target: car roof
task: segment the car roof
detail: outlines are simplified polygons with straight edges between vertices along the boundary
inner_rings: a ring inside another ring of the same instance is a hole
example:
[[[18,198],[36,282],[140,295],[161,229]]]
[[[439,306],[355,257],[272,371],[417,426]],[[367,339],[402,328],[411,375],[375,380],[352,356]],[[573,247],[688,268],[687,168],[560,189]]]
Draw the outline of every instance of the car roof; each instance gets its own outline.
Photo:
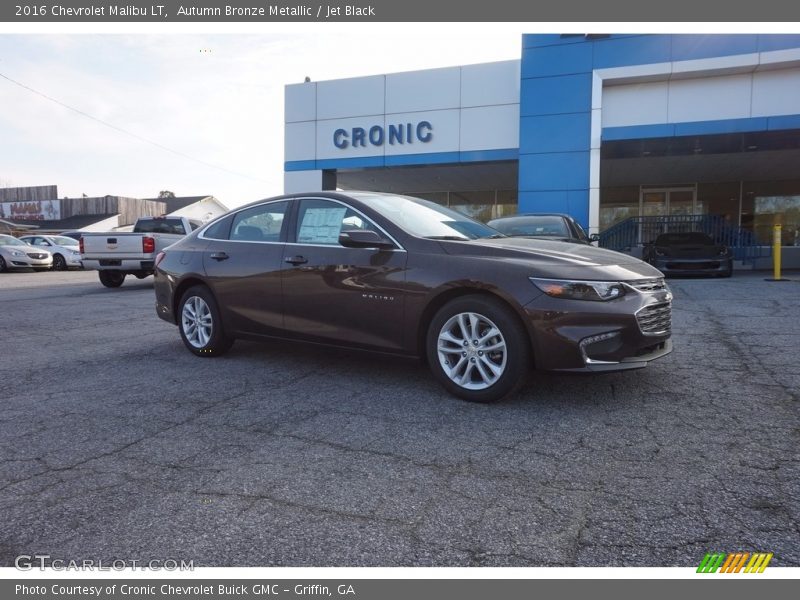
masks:
[[[511,219],[523,217],[537,217],[541,216],[556,217],[560,217],[569,219],[573,219],[571,216],[563,213],[521,213],[514,215],[510,215],[493,219],[491,220],[495,221]]]

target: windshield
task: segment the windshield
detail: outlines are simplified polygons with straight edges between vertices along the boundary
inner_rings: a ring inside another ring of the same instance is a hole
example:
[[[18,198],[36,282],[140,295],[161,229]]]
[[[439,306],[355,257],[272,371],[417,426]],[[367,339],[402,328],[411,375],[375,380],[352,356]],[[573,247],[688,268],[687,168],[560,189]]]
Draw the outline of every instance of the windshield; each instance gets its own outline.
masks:
[[[6,235],[0,235],[0,246],[27,246],[26,243],[12,236]]]
[[[503,237],[497,231],[460,213],[427,200],[407,196],[361,193],[351,193],[352,197],[364,202],[411,235],[432,239],[475,240],[480,238]]]
[[[571,236],[564,218],[559,216],[549,215],[542,215],[538,216],[522,216],[496,220],[490,222],[492,227],[505,234],[511,236],[541,236],[566,238],[570,238]]]
[[[64,246],[78,246],[79,244],[78,240],[64,236],[52,236],[50,239],[54,244]]]

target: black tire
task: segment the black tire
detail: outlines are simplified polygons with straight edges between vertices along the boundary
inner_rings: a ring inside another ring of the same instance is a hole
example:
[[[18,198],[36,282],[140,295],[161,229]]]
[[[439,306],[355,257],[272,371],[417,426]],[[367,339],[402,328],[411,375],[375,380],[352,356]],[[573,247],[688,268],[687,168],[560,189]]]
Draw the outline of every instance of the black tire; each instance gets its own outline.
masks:
[[[98,272],[100,281],[105,287],[112,288],[117,288],[122,285],[125,279],[125,273],[115,270],[102,270]]]
[[[470,295],[457,298],[449,302],[438,311],[430,323],[426,338],[427,359],[434,377],[452,394],[464,400],[482,403],[495,402],[508,396],[518,389],[532,365],[530,344],[524,327],[515,313],[503,301],[484,295]],[[500,333],[475,346],[473,338],[461,351],[464,337],[458,324],[459,315],[474,314],[478,338],[488,335],[493,325]],[[455,378],[464,380],[465,373],[469,372],[469,376],[464,383],[456,382],[446,370],[443,362],[451,358],[457,362],[452,371]],[[449,332],[455,341],[445,340],[445,346],[451,351],[442,353],[439,349],[439,338]],[[505,344],[502,358],[500,350],[491,351],[501,343]],[[465,363],[463,368],[459,369],[462,359],[471,362],[474,366]],[[495,377],[493,381],[487,381],[484,372]],[[487,367],[490,363],[499,369],[499,373]],[[490,348],[485,353],[480,348]]]
[[[68,266],[64,257],[60,254],[54,254],[53,259],[52,270],[59,271],[64,271],[68,270]]]
[[[206,286],[198,285],[190,288],[184,293],[178,306],[177,322],[181,338],[188,350],[197,356],[208,357],[217,357],[228,351],[233,344],[234,339],[226,335],[217,303],[211,291]],[[200,328],[199,322],[208,320],[210,332],[207,336],[200,336],[194,333]],[[194,322],[195,328],[191,328],[191,317],[184,318],[185,306],[190,303],[190,310],[198,317]],[[208,311],[197,310],[204,305]]]
[[[0,258],[0,273],[5,272],[9,269],[8,268],[5,260],[1,255]]]

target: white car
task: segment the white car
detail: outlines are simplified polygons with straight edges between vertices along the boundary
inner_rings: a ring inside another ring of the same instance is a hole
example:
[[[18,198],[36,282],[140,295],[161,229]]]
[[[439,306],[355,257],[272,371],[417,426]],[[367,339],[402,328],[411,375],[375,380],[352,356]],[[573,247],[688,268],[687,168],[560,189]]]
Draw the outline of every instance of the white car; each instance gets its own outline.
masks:
[[[27,235],[19,238],[27,243],[40,249],[44,249],[50,252],[53,256],[53,260],[52,269],[60,271],[67,270],[70,268],[82,268],[82,264],[81,259],[78,240],[69,237],[56,235]]]
[[[31,268],[37,270],[48,270],[52,267],[53,261],[52,255],[47,249],[34,247],[10,235],[0,235],[0,272],[4,272],[11,269]]]

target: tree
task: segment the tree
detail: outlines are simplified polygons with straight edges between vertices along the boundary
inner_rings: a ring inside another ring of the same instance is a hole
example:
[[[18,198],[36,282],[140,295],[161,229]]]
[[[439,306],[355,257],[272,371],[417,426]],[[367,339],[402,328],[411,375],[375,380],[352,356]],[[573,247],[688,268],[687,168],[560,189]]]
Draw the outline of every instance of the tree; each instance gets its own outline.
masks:
[[[175,198],[176,196],[174,192],[168,190],[164,190],[159,192],[158,197],[160,199]]]

